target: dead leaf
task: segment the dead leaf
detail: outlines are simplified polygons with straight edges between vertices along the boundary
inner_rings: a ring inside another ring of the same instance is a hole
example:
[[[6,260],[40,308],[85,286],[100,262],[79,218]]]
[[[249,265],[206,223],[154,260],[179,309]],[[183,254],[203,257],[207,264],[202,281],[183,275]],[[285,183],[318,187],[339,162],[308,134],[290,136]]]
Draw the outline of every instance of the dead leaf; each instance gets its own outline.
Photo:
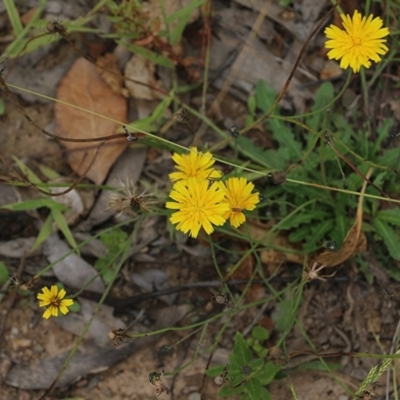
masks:
[[[326,61],[320,73],[320,79],[324,80],[336,78],[342,75],[343,74],[343,70],[342,70],[337,62],[332,60],[327,60],[329,61]]]
[[[117,58],[113,53],[108,53],[103,56],[97,57],[97,69],[104,81],[108,84],[115,94],[124,96],[125,97],[129,97],[129,92],[124,86],[124,77],[119,69],[118,64]]]
[[[366,251],[367,247],[367,238],[362,230],[363,208],[363,196],[368,182],[364,181],[358,203],[356,218],[354,223],[348,232],[340,250],[335,252],[325,250],[319,254],[315,254],[309,258],[308,263],[309,268],[316,263],[330,267],[339,265],[350,258],[361,252]],[[370,168],[366,175],[369,180],[374,168]]]
[[[102,79],[95,66],[83,58],[79,58],[60,82],[57,92],[57,99],[92,111],[96,113],[124,123],[127,123],[127,103],[123,97],[114,93],[108,85]],[[118,123],[57,102],[55,106],[56,134],[72,138],[93,138],[115,134]],[[128,140],[110,140],[100,151],[93,165],[86,175],[96,183],[101,184],[107,175],[110,168],[118,157],[128,145]],[[84,143],[62,142],[68,150],[68,163],[76,173],[82,174],[91,162],[97,150],[97,146],[93,146],[93,143]]]
[[[255,240],[261,240],[268,247],[270,247],[268,250],[264,249],[260,251],[260,257],[263,263],[270,264],[276,266],[285,261],[291,262],[299,264],[303,264],[304,258],[302,255],[289,252],[291,250],[297,252],[301,250],[300,248],[290,241],[285,235],[281,234],[277,235],[272,238],[268,231],[272,228],[273,224],[267,224],[263,226],[259,224],[256,225],[249,222],[248,226],[251,237]],[[271,247],[278,247],[284,249],[288,249],[288,252],[279,251],[273,248]]]
[[[154,90],[151,87],[157,87],[164,90],[160,85],[162,81],[158,81],[155,77],[156,65],[142,56],[136,54],[132,56],[130,60],[126,64],[124,73],[126,77],[136,81],[144,83],[149,86],[142,85],[131,81],[126,80],[126,86],[131,96],[136,99],[152,100],[157,99],[161,99],[165,96],[160,91]]]

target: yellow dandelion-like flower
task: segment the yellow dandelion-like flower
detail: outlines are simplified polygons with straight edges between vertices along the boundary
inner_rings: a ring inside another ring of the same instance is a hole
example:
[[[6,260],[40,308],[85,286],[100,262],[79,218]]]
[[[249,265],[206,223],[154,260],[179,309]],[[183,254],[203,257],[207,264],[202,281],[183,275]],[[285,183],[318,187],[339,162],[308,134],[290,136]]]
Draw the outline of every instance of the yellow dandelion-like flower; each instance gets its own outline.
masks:
[[[218,181],[209,186],[209,182],[204,179],[190,178],[185,181],[179,181],[175,183],[170,193],[170,197],[175,201],[166,202],[166,208],[178,210],[171,215],[170,220],[173,224],[177,224],[176,229],[186,233],[190,232],[191,237],[196,238],[201,228],[203,228],[207,234],[211,234],[214,230],[213,225],[220,226],[225,223],[224,214],[229,210],[229,206],[224,200],[224,192],[219,189]]]
[[[42,287],[42,293],[37,294],[37,299],[42,300],[38,303],[40,307],[47,307],[43,315],[43,318],[47,319],[52,316],[57,317],[59,311],[64,315],[69,312],[68,307],[72,306],[74,302],[72,299],[64,299],[66,292],[64,289],[59,290],[56,285],[52,285],[50,290],[46,287]]]
[[[239,178],[233,177],[224,182],[219,182],[221,188],[225,193],[226,201],[229,206],[229,209],[225,215],[225,218],[230,220],[231,225],[236,228],[245,222],[246,219],[243,210],[253,210],[258,202],[260,201],[258,192],[252,193],[254,187],[253,183],[247,181],[247,179],[242,177]]]
[[[221,179],[222,173],[212,167],[215,162],[210,152],[203,153],[199,152],[196,147],[190,147],[190,154],[181,154],[174,153],[172,158],[177,165],[175,168],[179,170],[168,175],[171,181],[187,180],[192,177],[203,179]]]
[[[361,14],[356,10],[352,18],[348,15],[341,14],[344,30],[334,25],[331,25],[325,29],[325,34],[329,40],[326,41],[325,47],[331,49],[327,54],[330,59],[340,60],[340,68],[346,69],[350,66],[354,72],[359,72],[361,66],[369,68],[371,64],[370,60],[377,62],[381,61],[380,55],[386,54],[389,50],[385,43],[387,39],[381,39],[390,33],[388,28],[382,27],[383,23],[382,19],[378,17],[374,18],[373,15],[361,17]]]

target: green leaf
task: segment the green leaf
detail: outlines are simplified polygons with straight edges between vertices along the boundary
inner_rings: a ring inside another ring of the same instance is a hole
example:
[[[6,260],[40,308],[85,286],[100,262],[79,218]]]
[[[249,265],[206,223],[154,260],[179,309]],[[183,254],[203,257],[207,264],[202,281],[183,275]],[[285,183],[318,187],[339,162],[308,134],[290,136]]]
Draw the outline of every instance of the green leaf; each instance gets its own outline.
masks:
[[[205,372],[205,374],[208,376],[212,377],[216,377],[222,374],[226,368],[226,366],[224,365],[220,365],[209,368]]]
[[[254,95],[250,95],[247,100],[247,106],[251,115],[255,115],[256,109],[256,97]]]
[[[46,165],[40,164],[39,163],[38,167],[41,172],[47,179],[52,180],[59,178],[61,176],[56,171],[51,168],[47,167]]]
[[[388,209],[380,211],[377,213],[376,218],[377,218],[384,222],[400,227],[400,208],[391,208],[393,209]]]
[[[32,245],[31,251],[33,251],[39,247],[52,233],[53,232],[52,225],[54,219],[52,215],[53,214],[49,214],[47,218],[44,223],[43,223],[38,235],[33,246]]]
[[[289,235],[289,240],[293,243],[298,243],[304,240],[311,235],[312,225],[310,224],[306,224],[302,226],[297,228],[292,232]]]
[[[246,389],[243,388],[245,387],[241,385],[233,389],[231,389],[227,386],[223,386],[219,392],[218,393],[217,397],[221,397],[232,396],[237,395],[241,393]]]
[[[125,47],[132,52],[138,54],[151,61],[157,64],[165,67],[169,69],[173,69],[174,67],[174,63],[168,58],[160,54],[158,54],[146,48],[132,44],[121,41],[120,40],[119,44]]]
[[[79,250],[76,242],[62,213],[58,210],[54,208],[51,211],[53,217],[55,222],[61,231],[64,235],[67,241],[74,250],[75,248],[78,253],[80,251]]]
[[[9,279],[9,275],[8,270],[6,266],[3,262],[0,262],[0,285],[4,285],[8,280]]]
[[[263,80],[260,80],[256,83],[255,92],[257,102],[257,106],[264,112],[270,111],[269,110],[274,102],[276,96],[275,92],[267,82]]]
[[[67,308],[72,312],[76,312],[76,313],[80,312],[81,308],[81,304],[75,299],[73,299],[74,301],[73,305]]]
[[[0,116],[3,116],[5,112],[5,106],[4,102],[2,98],[0,98]]]
[[[378,218],[374,218],[373,224],[375,228],[377,233],[382,237],[385,244],[391,256],[396,260],[400,260],[400,245],[399,247],[400,238],[397,232],[394,231],[388,224],[388,223]]]
[[[258,378],[254,377],[248,380],[244,385],[245,388],[249,395],[250,395],[249,399],[253,400],[257,400],[264,399],[261,394],[263,388]]]
[[[275,365],[274,363],[270,361],[265,364],[263,370],[256,376],[259,378],[262,385],[266,385],[270,383],[280,371],[280,367]]]
[[[262,341],[267,340],[269,337],[269,331],[264,328],[260,326],[256,326],[252,329],[251,334],[255,339]]]
[[[329,214],[323,211],[306,211],[296,214],[291,218],[283,222],[280,226],[281,229],[288,229],[296,227],[300,226],[299,225],[308,223],[312,220],[316,219],[320,221],[325,219]]]
[[[198,1],[193,1],[186,6],[177,11],[166,18],[166,22],[169,23],[179,18],[179,20],[175,27],[170,36],[170,41],[172,45],[176,45],[180,40],[183,32],[189,20],[193,10],[197,8],[203,4],[205,0],[200,0]]]
[[[20,160],[17,157],[13,156],[14,161],[16,162],[19,168],[28,181],[35,184],[42,183],[42,182],[38,176],[30,169]]]
[[[14,211],[24,211],[36,209],[44,207],[47,207],[51,209],[55,209],[61,211],[69,210],[66,206],[58,203],[49,198],[40,198],[38,199],[27,200],[19,203],[13,203],[2,206],[0,208],[6,209]]]
[[[23,26],[14,0],[4,0],[4,4],[6,8],[9,19],[14,31],[14,33],[16,36],[20,34],[23,30]]]
[[[243,136],[239,136],[236,140],[237,145],[242,154],[248,157],[263,166],[271,170],[275,169],[269,164],[269,163],[265,153],[260,147],[255,146],[253,141],[248,138]]]
[[[235,341],[233,350],[232,354],[232,358],[236,363],[238,365],[243,367],[248,365],[252,359],[252,352],[248,345],[241,334],[238,332],[236,332]]]

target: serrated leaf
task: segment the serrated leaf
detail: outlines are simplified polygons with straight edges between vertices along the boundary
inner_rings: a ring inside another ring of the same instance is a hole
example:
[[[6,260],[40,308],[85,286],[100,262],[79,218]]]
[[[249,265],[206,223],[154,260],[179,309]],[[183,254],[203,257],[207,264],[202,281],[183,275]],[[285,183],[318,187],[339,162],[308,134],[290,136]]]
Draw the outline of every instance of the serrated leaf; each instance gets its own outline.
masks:
[[[285,229],[285,230],[297,227],[301,224],[305,224],[315,219],[320,220],[322,220],[328,216],[329,214],[323,211],[305,211],[294,215],[292,218],[288,219],[281,224],[280,225],[280,229]]]
[[[313,227],[311,231],[311,234],[306,242],[306,246],[305,244],[304,249],[306,251],[311,251],[317,244],[317,242],[323,239],[326,233],[331,232],[335,224],[335,220],[333,219],[326,219],[324,220],[320,220],[320,222],[318,223],[313,224]]]
[[[255,90],[255,94],[257,102],[257,106],[264,112],[268,112],[275,100],[276,95],[274,90],[272,88],[267,82],[263,80],[259,80],[256,84]]]
[[[252,359],[252,352],[247,343],[239,332],[236,332],[235,341],[233,351],[232,353],[233,359],[239,366],[247,366],[250,362]]]
[[[246,156],[251,159],[263,166],[271,170],[274,169],[269,163],[264,151],[259,147],[255,146],[252,140],[248,138],[243,136],[239,136],[236,140],[236,145],[237,143],[238,148],[244,156]]]
[[[307,224],[305,225],[297,228],[292,232],[289,235],[289,240],[293,243],[297,243],[302,241],[308,237],[311,233],[311,224]]]
[[[394,229],[389,226],[388,223],[378,218],[374,218],[373,224],[375,228],[377,233],[382,237],[385,244],[391,256],[396,260],[400,260],[400,245],[399,247],[400,238],[398,233],[394,231]]]
[[[380,220],[396,226],[400,227],[400,208],[391,208],[393,209],[388,209],[380,211],[377,213],[376,218],[380,219]]]

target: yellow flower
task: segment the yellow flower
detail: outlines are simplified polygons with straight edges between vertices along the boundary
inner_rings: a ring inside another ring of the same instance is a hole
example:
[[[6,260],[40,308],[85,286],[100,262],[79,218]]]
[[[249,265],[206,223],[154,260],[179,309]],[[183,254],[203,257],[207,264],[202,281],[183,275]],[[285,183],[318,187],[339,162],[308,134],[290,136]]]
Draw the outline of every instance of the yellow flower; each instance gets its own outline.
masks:
[[[50,290],[46,287],[42,287],[42,293],[37,294],[37,299],[42,300],[38,303],[40,307],[47,307],[43,315],[43,318],[47,319],[51,316],[57,317],[59,310],[62,314],[66,314],[69,312],[68,307],[72,306],[74,302],[72,299],[64,299],[66,292],[64,289],[59,290],[57,286],[53,285]]]
[[[196,238],[201,228],[204,228],[207,234],[211,234],[214,230],[213,225],[222,226],[225,222],[224,214],[228,211],[229,207],[224,200],[224,192],[219,189],[218,182],[214,182],[209,188],[209,182],[204,179],[190,178],[185,181],[179,181],[175,183],[170,193],[170,197],[175,201],[166,202],[166,208],[178,210],[171,215],[170,220],[173,224],[177,224],[176,229],[186,233],[190,232],[191,237]]]
[[[346,69],[350,66],[354,72],[359,72],[361,66],[368,68],[372,65],[370,61],[381,62],[381,57],[378,55],[383,55],[387,53],[389,49],[385,44],[386,39],[381,39],[390,33],[388,28],[382,27],[383,23],[382,19],[378,17],[374,18],[373,15],[361,17],[361,14],[356,10],[352,18],[348,15],[341,14],[344,30],[334,25],[331,25],[325,29],[325,34],[329,40],[326,41],[325,47],[331,49],[327,54],[330,59],[341,59],[340,66],[342,69]]]
[[[177,171],[169,174],[170,181],[186,180],[192,177],[195,177],[201,179],[218,179],[221,177],[221,173],[213,168],[211,167],[215,162],[210,152],[203,153],[199,152],[196,147],[190,147],[190,154],[181,154],[174,153],[172,158],[177,165],[176,166]]]
[[[247,181],[247,179],[242,177],[239,178],[233,177],[224,182],[220,182],[220,187],[225,193],[226,201],[230,208],[224,216],[227,220],[229,218],[231,225],[236,228],[245,222],[245,216],[242,210],[253,210],[259,201],[259,192],[251,193],[254,188],[253,183]]]

